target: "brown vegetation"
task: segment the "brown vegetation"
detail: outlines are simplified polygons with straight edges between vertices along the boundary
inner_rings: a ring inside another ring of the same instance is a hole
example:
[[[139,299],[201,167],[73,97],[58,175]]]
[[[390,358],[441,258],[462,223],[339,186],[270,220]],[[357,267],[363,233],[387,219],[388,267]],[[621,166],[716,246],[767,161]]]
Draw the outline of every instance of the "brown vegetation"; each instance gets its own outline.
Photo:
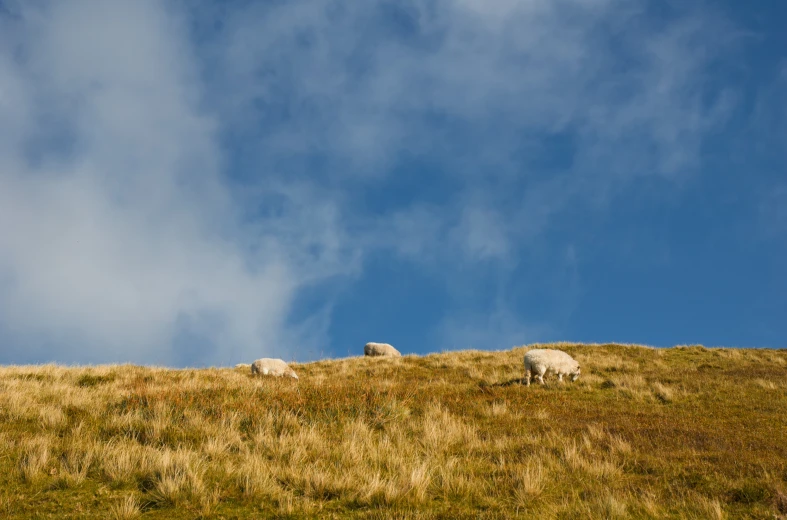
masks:
[[[0,517],[7,518],[507,518],[777,518],[787,512],[787,350],[707,349],[699,346],[658,349],[637,346],[558,344],[580,362],[584,371],[578,382],[522,387],[524,347],[501,352],[469,351],[388,359],[362,357],[295,365],[301,381],[250,377],[248,369],[176,370],[130,366],[66,367],[52,365],[0,367]]]

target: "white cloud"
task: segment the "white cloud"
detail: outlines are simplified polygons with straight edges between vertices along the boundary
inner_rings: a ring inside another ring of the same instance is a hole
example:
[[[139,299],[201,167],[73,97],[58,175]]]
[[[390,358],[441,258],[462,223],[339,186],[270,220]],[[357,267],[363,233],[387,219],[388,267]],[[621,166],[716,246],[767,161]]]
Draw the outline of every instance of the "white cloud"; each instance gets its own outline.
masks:
[[[227,363],[282,349],[281,342],[298,342],[284,327],[295,291],[311,277],[290,253],[305,240],[312,244],[323,239],[302,236],[305,227],[278,230],[278,235],[259,230],[251,250],[219,168],[224,158],[215,137],[216,120],[201,111],[195,63],[182,22],[155,2],[68,2],[23,10],[25,61],[11,66],[10,52],[3,53],[5,67],[16,69],[3,76],[2,133],[19,135],[19,141],[3,151],[0,181],[0,268],[8,284],[0,297],[1,325],[18,343],[34,347],[21,358],[100,361],[125,360],[166,363],[190,359],[172,346],[180,335],[195,336],[214,344],[218,350],[191,357],[192,362]],[[74,143],[72,152],[37,142],[42,134],[53,132]],[[329,206],[314,217],[322,221],[325,235],[332,235]],[[50,129],[35,125],[36,120],[63,120],[63,128]],[[26,157],[24,147],[31,147],[36,160]],[[213,320],[212,327],[201,326],[205,319]]]
[[[214,77],[223,78],[214,88],[226,89],[235,84],[245,85],[231,107],[245,119],[262,123],[257,158],[263,166],[310,155],[335,161],[332,176],[367,177],[362,182],[387,182],[386,174],[403,156],[437,158],[439,176],[462,178],[472,199],[472,206],[493,220],[509,223],[500,233],[516,241],[542,232],[551,215],[582,199],[607,198],[624,184],[649,173],[680,180],[698,167],[704,134],[723,123],[733,98],[724,88],[707,83],[706,70],[730,48],[725,23],[709,11],[686,11],[668,23],[651,17],[645,6],[616,0],[540,2],[436,2],[415,0],[403,3],[321,4],[290,2],[273,7],[256,5],[228,16],[223,31],[213,39]],[[528,167],[527,150],[539,150],[543,135],[566,131],[575,137],[573,164],[558,181],[548,178],[536,167]],[[462,195],[441,209],[442,227],[456,226],[467,197]],[[501,182],[488,189],[478,182],[493,176]],[[400,217],[411,203],[402,198],[403,205],[391,211]],[[469,242],[464,246],[469,252],[478,249]],[[311,163],[294,166],[307,171]]]
[[[436,331],[435,344],[443,346],[445,350],[475,349],[484,350],[502,350],[525,344],[547,341],[554,332],[548,325],[529,323],[524,317],[518,316],[499,301],[497,306],[484,312],[469,312],[459,313],[442,321]]]
[[[500,215],[492,211],[474,208],[468,208],[463,213],[459,225],[451,231],[456,234],[455,241],[464,246],[466,256],[473,260],[504,259],[510,253],[508,238],[505,234],[508,224],[501,221]]]

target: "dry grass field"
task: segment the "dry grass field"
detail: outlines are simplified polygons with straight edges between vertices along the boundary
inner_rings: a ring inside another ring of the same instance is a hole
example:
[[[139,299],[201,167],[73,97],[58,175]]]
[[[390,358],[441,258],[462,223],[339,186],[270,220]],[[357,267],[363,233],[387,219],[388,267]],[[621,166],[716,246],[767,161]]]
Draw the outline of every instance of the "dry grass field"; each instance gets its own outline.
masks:
[[[688,519],[787,518],[787,350],[710,349],[697,346],[657,349],[638,346],[558,344],[581,362],[583,372],[578,382],[526,387],[521,385],[524,346],[501,352],[467,351],[390,359],[362,357],[293,365],[301,380],[252,378],[246,369],[168,369],[131,366],[66,367],[53,365],[0,367],[0,518],[377,518],[683,518]]]

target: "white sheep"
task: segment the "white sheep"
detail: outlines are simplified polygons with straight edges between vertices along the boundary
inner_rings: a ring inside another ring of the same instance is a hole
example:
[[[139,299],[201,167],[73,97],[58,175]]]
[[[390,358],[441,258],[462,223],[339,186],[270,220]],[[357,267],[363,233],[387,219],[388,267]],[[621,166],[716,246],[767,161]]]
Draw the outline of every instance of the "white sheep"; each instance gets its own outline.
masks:
[[[239,363],[235,365],[236,370],[237,369],[242,369],[249,368],[251,365],[247,363]]]
[[[262,358],[255,361],[251,364],[251,371],[252,375],[288,376],[297,380],[299,379],[296,373],[281,359],[266,358]]]
[[[543,376],[548,372],[555,373],[561,382],[564,375],[571,376],[571,381],[576,381],[580,374],[580,367],[578,362],[565,352],[559,350],[547,349],[534,349],[527,352],[524,357],[525,377],[526,385],[530,386],[531,374],[534,374],[539,383],[544,384]]]
[[[378,356],[401,357],[401,353],[391,345],[386,343],[369,342],[365,345],[364,350],[365,356]]]

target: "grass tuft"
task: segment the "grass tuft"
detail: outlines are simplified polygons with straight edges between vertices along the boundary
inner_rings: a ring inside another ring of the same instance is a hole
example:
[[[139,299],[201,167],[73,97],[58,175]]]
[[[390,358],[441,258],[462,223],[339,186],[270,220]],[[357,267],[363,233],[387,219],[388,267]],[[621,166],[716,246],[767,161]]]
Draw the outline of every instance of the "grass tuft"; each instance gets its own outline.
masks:
[[[142,515],[142,510],[138,499],[133,495],[129,495],[124,499],[122,499],[111,506],[110,511],[111,518],[118,520],[130,520],[138,518]]]
[[[774,495],[773,503],[775,508],[777,512],[782,514],[787,515],[787,492],[779,490]]]
[[[114,374],[102,375],[96,375],[87,373],[81,376],[76,380],[76,385],[83,388],[88,387],[93,387],[95,386],[109,383],[115,380],[116,376]]]

